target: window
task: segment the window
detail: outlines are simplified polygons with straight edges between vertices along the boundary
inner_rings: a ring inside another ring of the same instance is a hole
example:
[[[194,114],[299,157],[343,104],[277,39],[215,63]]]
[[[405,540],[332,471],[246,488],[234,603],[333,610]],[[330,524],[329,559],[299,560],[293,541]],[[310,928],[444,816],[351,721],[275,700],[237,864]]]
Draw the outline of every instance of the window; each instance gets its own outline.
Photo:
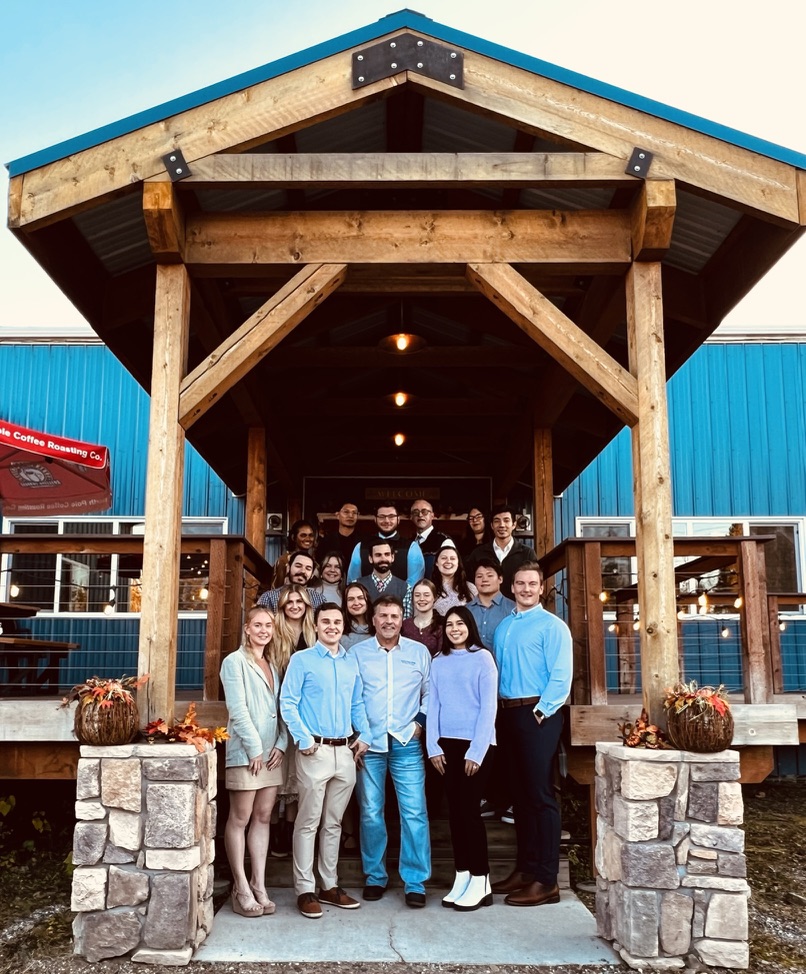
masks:
[[[37,607],[40,611],[73,615],[136,613],[141,609],[142,555],[128,552],[88,553],[79,549],[73,552],[53,551],[61,545],[52,545],[49,552],[43,536],[43,552],[5,554],[0,565],[0,601],[14,600]],[[31,519],[7,519],[6,533],[57,537],[64,535],[110,536],[132,537],[144,534],[143,518]],[[204,554],[183,555],[180,562],[179,612],[206,612],[209,564]],[[182,534],[224,534],[227,526],[226,518],[183,518]]]

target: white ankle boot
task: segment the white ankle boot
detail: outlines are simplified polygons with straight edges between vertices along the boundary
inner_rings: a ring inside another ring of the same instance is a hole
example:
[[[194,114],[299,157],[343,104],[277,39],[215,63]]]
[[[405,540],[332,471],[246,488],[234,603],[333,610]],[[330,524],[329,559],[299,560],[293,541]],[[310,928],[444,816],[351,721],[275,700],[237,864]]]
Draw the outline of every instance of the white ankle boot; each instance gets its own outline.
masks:
[[[469,871],[457,871],[453,885],[450,891],[442,900],[442,906],[452,908],[456,900],[464,893],[471,878]]]
[[[467,886],[463,893],[454,902],[454,909],[461,911],[472,911],[477,909],[481,906],[490,906],[494,902],[490,886],[489,875],[483,876],[471,875]]]

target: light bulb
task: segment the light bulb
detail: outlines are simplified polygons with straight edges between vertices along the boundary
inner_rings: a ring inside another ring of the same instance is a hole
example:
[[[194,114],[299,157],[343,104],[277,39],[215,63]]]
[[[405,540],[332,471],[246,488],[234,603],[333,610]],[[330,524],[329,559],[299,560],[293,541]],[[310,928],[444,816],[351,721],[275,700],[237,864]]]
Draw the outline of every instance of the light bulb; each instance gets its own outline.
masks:
[[[399,447],[403,445],[405,441],[405,436],[401,433],[396,433],[394,436],[394,441],[395,445]]]
[[[735,609],[739,609],[741,608],[743,604],[743,600],[741,596],[740,596],[735,599],[733,604]]]
[[[724,638],[729,638],[731,634],[731,631],[729,627],[726,626],[721,629],[721,636]]]
[[[601,602],[604,603],[608,602],[609,598],[609,593],[606,591],[601,591],[598,597]]]
[[[199,592],[199,598],[202,600],[207,600],[209,596],[209,591],[206,587],[202,587]]]
[[[407,394],[403,392],[397,392],[394,396],[394,402],[396,406],[401,407],[405,405],[408,400]]]
[[[400,334],[395,337],[395,345],[399,351],[405,351],[407,348],[410,342],[409,336],[405,334]]]
[[[16,583],[12,583],[9,589],[9,594],[11,598],[17,598],[20,593],[20,588]]]

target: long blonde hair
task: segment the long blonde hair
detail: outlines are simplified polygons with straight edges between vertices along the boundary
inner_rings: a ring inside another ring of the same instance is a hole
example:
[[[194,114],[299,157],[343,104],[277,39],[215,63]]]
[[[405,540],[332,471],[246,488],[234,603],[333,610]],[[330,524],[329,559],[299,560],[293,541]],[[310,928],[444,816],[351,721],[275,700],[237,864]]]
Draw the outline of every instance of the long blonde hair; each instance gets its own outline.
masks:
[[[274,636],[270,645],[272,662],[276,665],[280,674],[284,673],[292,654],[297,648],[298,638],[285,615],[284,608],[291,594],[296,593],[300,595],[307,607],[302,620],[302,636],[307,646],[313,646],[316,642],[316,632],[313,611],[310,596],[305,587],[297,584],[290,584],[284,588],[279,597],[275,622]]]

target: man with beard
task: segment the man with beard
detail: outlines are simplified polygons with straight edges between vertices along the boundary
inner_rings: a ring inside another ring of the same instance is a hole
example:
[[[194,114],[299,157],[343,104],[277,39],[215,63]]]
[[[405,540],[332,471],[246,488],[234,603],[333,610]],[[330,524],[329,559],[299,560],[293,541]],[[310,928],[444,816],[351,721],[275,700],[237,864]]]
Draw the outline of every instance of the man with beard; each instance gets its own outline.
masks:
[[[392,574],[405,581],[412,586],[423,577],[424,569],[423,555],[417,542],[402,539],[398,530],[399,522],[399,514],[395,502],[381,502],[377,507],[375,516],[377,536],[381,539],[389,542],[392,551],[391,568]],[[356,544],[351,557],[347,573],[347,581],[355,581],[368,574],[372,567],[369,559],[371,540]]]
[[[372,572],[357,580],[367,589],[373,604],[383,595],[393,596],[399,599],[403,607],[404,618],[409,618],[412,614],[412,590],[410,585],[406,582],[392,574],[393,553],[391,544],[385,539],[377,538],[370,542],[369,557]]]
[[[318,588],[308,586],[314,575],[315,563],[313,556],[309,552],[295,551],[289,557],[286,581],[283,586],[266,591],[257,599],[257,604],[268,608],[276,614],[279,599],[283,591],[291,584],[295,584],[307,587],[309,597],[314,611],[325,601],[325,596]]]
[[[425,884],[431,873],[429,828],[425,797],[425,767],[420,739],[424,731],[430,672],[430,656],[424,644],[400,635],[403,617],[401,602],[393,596],[380,595],[374,606],[373,620],[376,636],[355,644],[347,653],[357,661],[370,731],[370,744],[358,773],[357,789],[360,812],[360,843],[366,883],[363,894],[365,900],[380,900],[389,881],[386,866],[387,832],[385,817],[385,790],[387,771],[391,776],[397,798],[401,830],[399,872],[404,885],[405,903],[410,908],[425,907]]]

